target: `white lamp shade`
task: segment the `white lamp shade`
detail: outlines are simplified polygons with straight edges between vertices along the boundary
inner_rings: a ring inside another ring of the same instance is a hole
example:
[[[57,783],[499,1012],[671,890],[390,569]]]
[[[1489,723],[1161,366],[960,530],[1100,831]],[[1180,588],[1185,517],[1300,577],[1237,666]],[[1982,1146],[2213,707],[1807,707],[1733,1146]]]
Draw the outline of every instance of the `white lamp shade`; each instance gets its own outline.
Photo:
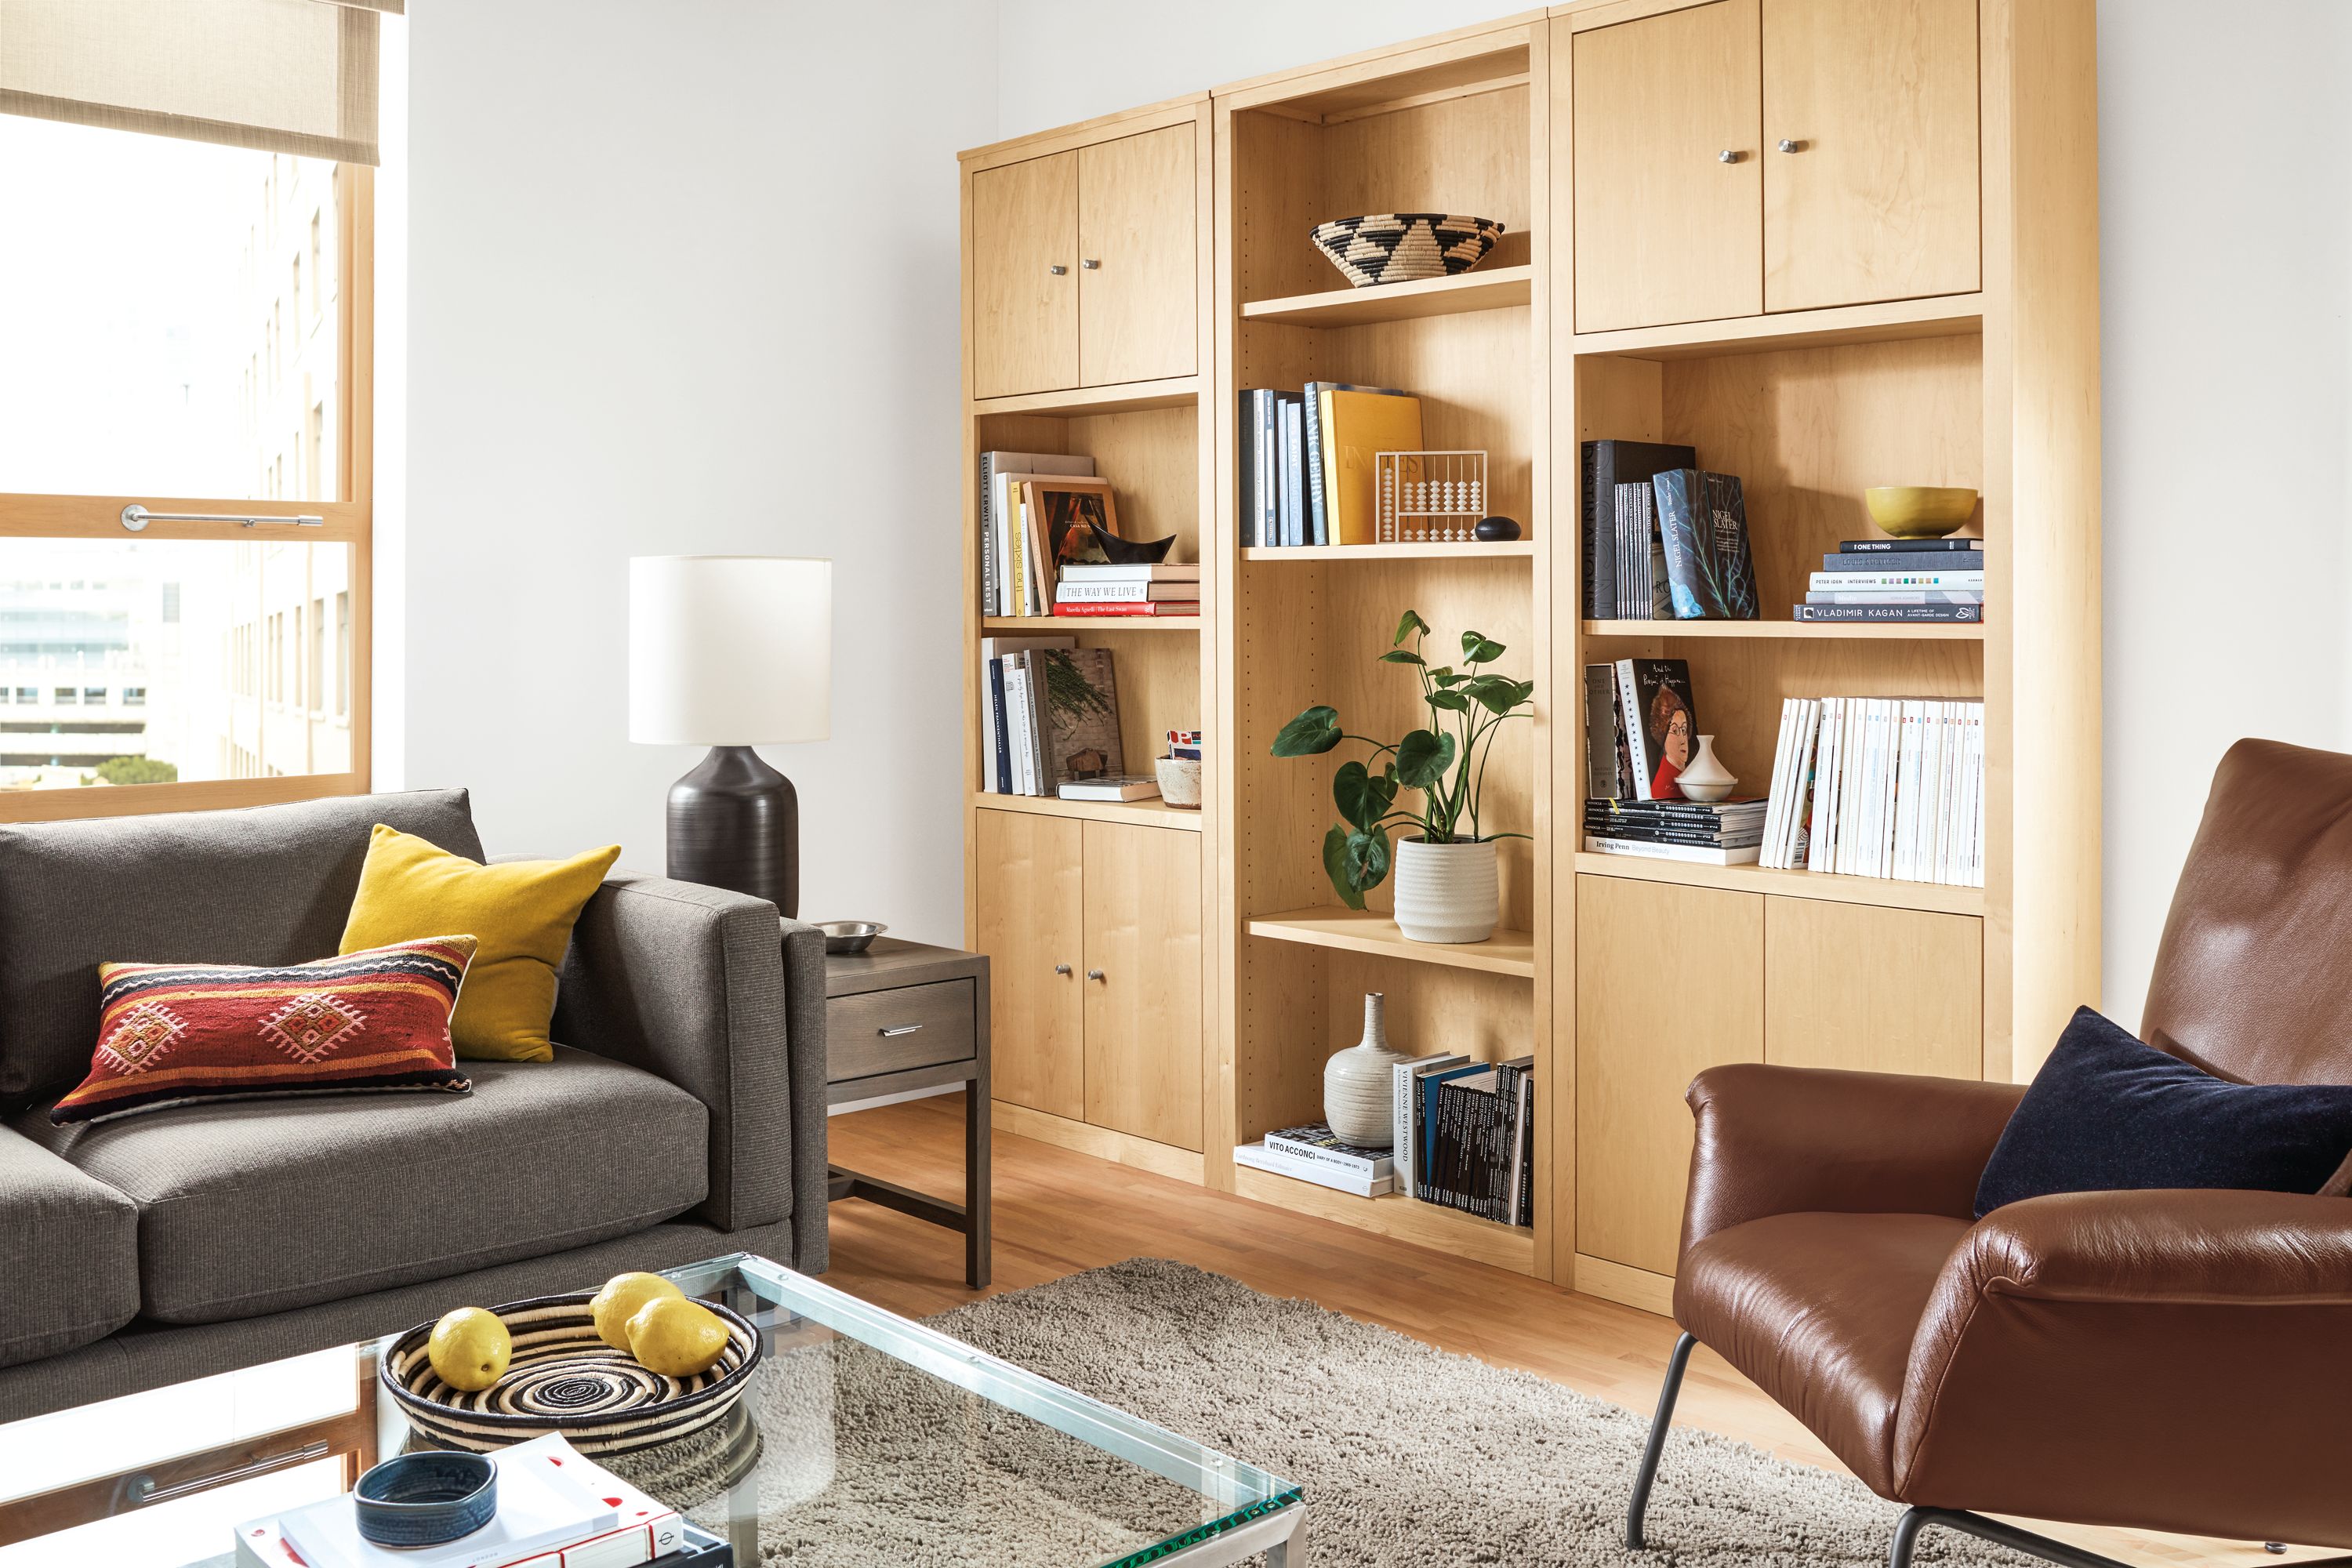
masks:
[[[831,561],[820,559],[740,556],[633,557],[630,563],[630,739],[640,743],[733,746],[825,740],[830,721]]]

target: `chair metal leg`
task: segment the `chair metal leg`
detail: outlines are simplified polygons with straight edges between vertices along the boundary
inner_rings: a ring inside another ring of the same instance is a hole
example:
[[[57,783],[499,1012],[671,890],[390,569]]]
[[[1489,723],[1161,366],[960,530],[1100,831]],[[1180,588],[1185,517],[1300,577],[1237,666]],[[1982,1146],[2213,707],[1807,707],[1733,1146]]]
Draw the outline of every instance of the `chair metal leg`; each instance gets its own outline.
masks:
[[[1653,1426],[1634,1484],[1628,1512],[1625,1539],[1629,1550],[1643,1550],[1643,1525],[1648,1501],[1690,1354],[1696,1342],[1687,1331],[1679,1337],[1670,1357]]]
[[[1889,1568],[1911,1568],[1918,1539],[1929,1526],[1937,1526],[1973,1536],[2033,1556],[2063,1568],[2127,1568],[2117,1561],[1971,1512],[1914,1506],[1898,1519],[1890,1551]]]

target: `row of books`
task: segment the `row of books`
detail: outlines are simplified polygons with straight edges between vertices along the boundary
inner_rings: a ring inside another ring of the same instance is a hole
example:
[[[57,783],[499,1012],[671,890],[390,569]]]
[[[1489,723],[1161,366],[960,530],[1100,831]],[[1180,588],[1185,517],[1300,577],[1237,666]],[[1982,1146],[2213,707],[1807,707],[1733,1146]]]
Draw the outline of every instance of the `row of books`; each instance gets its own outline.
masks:
[[[1965,887],[1984,886],[1984,705],[1972,700],[1834,698],[1785,700],[1761,850],[1762,865]]]
[[[1191,616],[1199,614],[1200,563],[1113,561],[1103,547],[1107,535],[1115,545],[1120,539],[1115,498],[1107,480],[1096,477],[1091,457],[989,450],[981,457],[981,603],[983,615],[1012,616]]]
[[[1423,444],[1421,400],[1400,390],[1331,382],[1307,382],[1300,392],[1246,388],[1240,393],[1238,444],[1240,533],[1244,547],[1370,544],[1379,537],[1374,455],[1381,451],[1418,451]]]
[[[1822,571],[1811,574],[1804,604],[1794,606],[1794,618],[1801,621],[1895,622],[1973,622],[1981,620],[1984,594],[1984,556],[1980,539],[1946,538],[1928,540],[1876,539],[1842,542],[1838,551],[1823,555]]]
[[[1593,852],[1718,866],[1753,864],[1759,860],[1769,802],[1753,796],[1743,800],[1706,803],[1685,800],[1652,801],[1588,798],[1585,808],[1585,848]]]
[[[1125,773],[1112,652],[1099,648],[1078,648],[1073,637],[982,638],[980,700],[986,721],[982,785],[986,793],[1084,799],[1144,799],[1158,793],[1155,782]]]
[[[1586,441],[1581,447],[1584,563],[1584,616],[1597,620],[1758,619],[1760,613],[1741,480],[1736,476],[1703,470],[1689,446],[1612,440]]]
[[[497,1456],[499,1484],[496,1513],[488,1524],[452,1542],[398,1550],[377,1546],[359,1534],[353,1500],[348,1493],[241,1524],[236,1528],[236,1563],[242,1568],[629,1568],[633,1565],[721,1564],[733,1561],[725,1544],[689,1525],[673,1510],[581,1454],[561,1435],[551,1435],[503,1448]]]
[[[1532,1056],[1497,1064],[1477,1063],[1457,1054],[1436,1054],[1394,1067],[1391,1147],[1379,1150],[1346,1143],[1321,1122],[1270,1132],[1262,1142],[1235,1148],[1234,1158],[1241,1164],[1368,1198],[1394,1192],[1503,1224],[1526,1227],[1533,1225],[1534,1083]]]

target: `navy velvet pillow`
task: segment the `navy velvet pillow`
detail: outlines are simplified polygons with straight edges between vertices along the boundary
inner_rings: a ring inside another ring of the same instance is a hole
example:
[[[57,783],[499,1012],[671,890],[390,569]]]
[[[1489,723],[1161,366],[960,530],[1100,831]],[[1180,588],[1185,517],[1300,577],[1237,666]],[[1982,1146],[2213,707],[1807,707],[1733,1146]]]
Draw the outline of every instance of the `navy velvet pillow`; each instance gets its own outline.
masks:
[[[1978,1219],[2005,1204],[2054,1193],[2163,1188],[2224,1188],[2342,1194],[2352,1181],[2352,1087],[2232,1084],[2145,1044],[2092,1009],[2079,1008],[2013,1113],[1981,1177],[1974,1205]]]

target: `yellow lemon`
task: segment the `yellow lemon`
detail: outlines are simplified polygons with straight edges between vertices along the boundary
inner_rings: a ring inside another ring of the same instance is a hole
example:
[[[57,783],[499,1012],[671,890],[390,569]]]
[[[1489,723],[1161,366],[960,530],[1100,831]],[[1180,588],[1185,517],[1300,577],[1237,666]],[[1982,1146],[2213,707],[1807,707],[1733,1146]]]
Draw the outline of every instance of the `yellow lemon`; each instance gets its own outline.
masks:
[[[484,1309],[467,1307],[452,1310],[437,1321],[428,1342],[428,1357],[436,1374],[452,1388],[466,1392],[480,1391],[493,1386],[509,1368],[512,1347],[510,1333],[499,1317]]]
[[[666,1376],[685,1378],[705,1372],[721,1357],[730,1338],[726,1322],[698,1303],[678,1298],[657,1298],[647,1302],[626,1324],[631,1352],[646,1369]]]
[[[659,1275],[645,1272],[627,1272],[611,1278],[591,1301],[591,1312],[598,1336],[612,1348],[626,1352],[631,1349],[626,1325],[644,1305],[655,1299],[682,1299],[683,1294],[677,1286]]]

